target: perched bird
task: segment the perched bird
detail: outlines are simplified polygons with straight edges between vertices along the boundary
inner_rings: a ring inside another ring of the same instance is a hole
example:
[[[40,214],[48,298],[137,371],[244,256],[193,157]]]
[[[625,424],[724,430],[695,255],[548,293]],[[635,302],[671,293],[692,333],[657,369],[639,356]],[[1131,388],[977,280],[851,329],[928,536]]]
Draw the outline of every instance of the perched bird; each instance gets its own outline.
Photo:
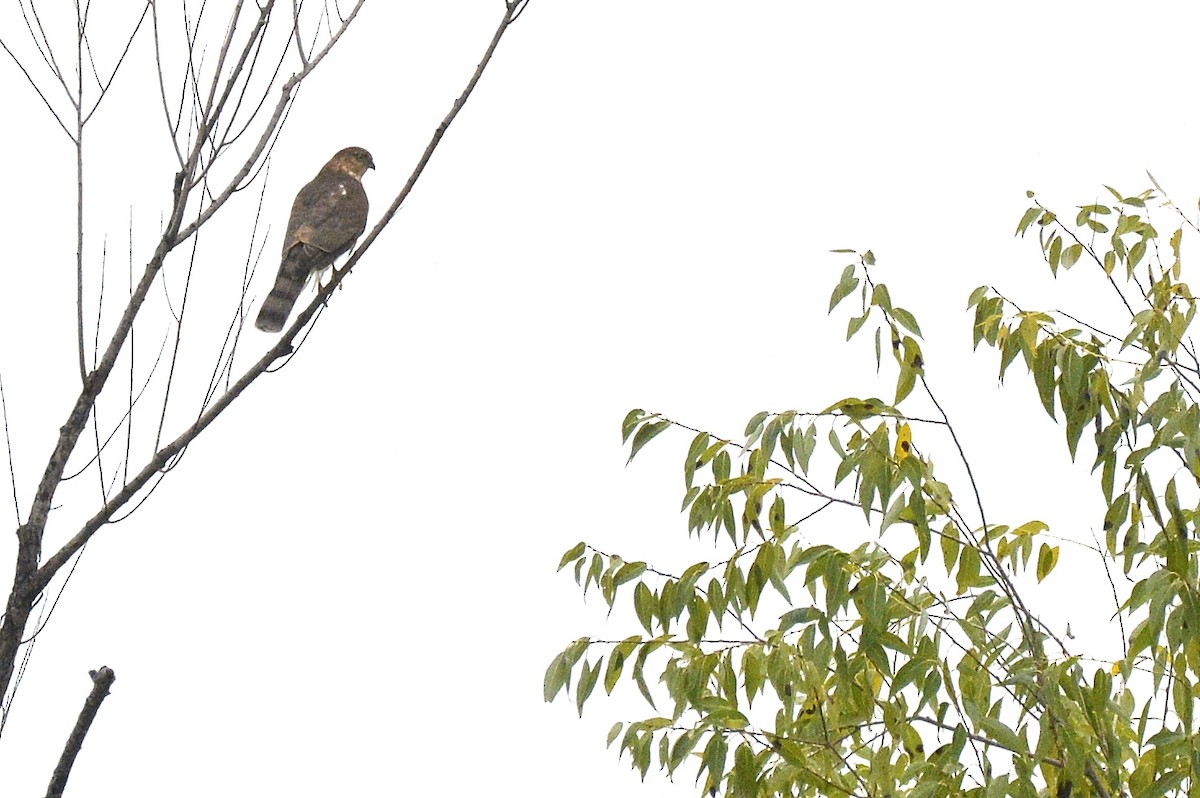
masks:
[[[306,281],[331,267],[337,258],[351,249],[365,228],[368,214],[368,199],[360,180],[367,169],[375,168],[371,154],[361,147],[348,147],[335,154],[314,179],[302,188],[294,200],[282,250],[282,259],[273,288],[262,304],[254,326],[265,332],[277,332],[282,329]]]

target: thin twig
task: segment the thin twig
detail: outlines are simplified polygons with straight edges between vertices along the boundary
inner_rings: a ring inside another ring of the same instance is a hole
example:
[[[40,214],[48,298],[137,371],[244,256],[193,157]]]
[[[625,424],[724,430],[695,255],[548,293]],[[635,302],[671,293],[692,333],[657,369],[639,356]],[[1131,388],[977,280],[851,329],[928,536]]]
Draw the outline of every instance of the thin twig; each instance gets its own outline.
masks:
[[[358,261],[395,215],[423,172],[446,131],[466,103],[490,61],[501,38],[521,6],[520,2],[507,2],[506,12],[483,57],[459,98],[454,103],[450,111],[438,127],[405,185],[375,226],[348,259],[346,264],[319,295],[320,304],[324,302],[352,267]],[[314,310],[318,302],[314,301],[306,311]],[[350,17],[356,14],[358,9],[357,4]]]
[[[0,377],[0,416],[2,416],[11,486],[17,522],[19,523],[20,515],[20,509],[16,479],[16,472],[7,412],[7,406],[4,391],[2,377]]]

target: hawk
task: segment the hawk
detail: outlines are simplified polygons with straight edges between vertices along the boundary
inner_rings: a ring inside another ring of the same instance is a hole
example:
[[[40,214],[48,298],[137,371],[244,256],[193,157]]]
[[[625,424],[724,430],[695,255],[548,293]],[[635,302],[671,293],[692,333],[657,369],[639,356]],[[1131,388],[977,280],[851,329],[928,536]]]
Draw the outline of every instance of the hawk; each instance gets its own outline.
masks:
[[[375,168],[371,154],[361,147],[348,147],[335,154],[311,182],[301,189],[294,200],[282,250],[282,259],[273,288],[262,304],[254,326],[265,332],[277,332],[282,329],[302,289],[309,278],[331,267],[337,258],[351,249],[365,228],[368,214],[368,199],[360,180],[367,169]]]

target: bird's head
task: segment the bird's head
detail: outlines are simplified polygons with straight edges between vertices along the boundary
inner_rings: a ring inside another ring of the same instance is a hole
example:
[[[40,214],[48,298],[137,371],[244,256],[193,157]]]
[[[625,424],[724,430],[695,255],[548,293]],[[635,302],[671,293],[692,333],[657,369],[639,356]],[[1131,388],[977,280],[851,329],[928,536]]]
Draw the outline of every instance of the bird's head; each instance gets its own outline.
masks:
[[[336,153],[326,166],[341,172],[348,173],[359,179],[364,175],[367,170],[376,168],[371,154],[365,149],[360,147],[348,147]]]

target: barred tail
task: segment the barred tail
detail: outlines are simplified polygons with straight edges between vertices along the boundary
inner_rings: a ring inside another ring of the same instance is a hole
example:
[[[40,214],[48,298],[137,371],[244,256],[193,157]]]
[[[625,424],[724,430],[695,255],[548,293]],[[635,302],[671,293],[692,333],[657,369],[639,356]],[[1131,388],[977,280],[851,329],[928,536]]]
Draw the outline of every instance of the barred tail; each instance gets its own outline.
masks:
[[[304,286],[309,274],[308,270],[302,262],[302,258],[288,257],[281,265],[273,288],[263,302],[254,325],[261,331],[274,333],[282,330]]]

